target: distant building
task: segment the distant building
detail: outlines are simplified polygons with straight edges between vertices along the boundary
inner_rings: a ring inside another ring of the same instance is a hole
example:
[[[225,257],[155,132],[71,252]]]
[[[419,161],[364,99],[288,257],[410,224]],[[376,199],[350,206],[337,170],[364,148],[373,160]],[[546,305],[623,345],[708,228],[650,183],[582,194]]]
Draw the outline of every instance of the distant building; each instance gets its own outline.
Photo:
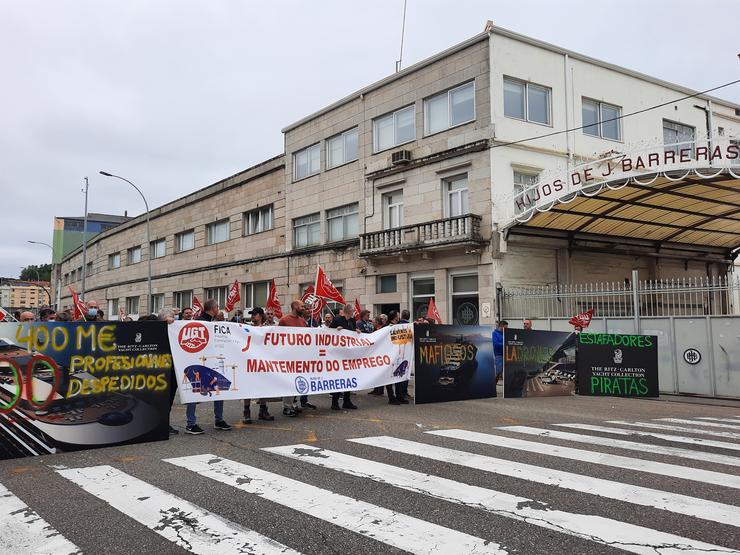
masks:
[[[82,246],[83,237],[84,216],[76,217],[54,217],[53,249],[52,264],[58,264],[72,251]],[[125,215],[124,216],[94,213],[88,213],[87,230],[88,240],[97,235],[131,219]]]
[[[9,278],[0,278],[0,306],[7,310],[35,309],[52,304],[50,301],[50,282],[46,281],[25,281]]]

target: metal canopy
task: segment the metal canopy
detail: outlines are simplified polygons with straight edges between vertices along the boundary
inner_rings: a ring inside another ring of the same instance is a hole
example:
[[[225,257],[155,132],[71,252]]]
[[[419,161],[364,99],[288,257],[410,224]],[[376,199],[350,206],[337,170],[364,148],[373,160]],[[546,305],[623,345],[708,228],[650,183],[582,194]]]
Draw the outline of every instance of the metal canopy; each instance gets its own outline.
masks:
[[[536,211],[527,223],[520,223],[510,229],[511,233],[525,232],[526,228],[544,229],[572,234],[592,234],[661,243],[677,243],[732,251],[740,246],[740,180],[725,173],[705,178],[689,177],[678,181],[664,174],[643,177],[638,181],[630,180],[627,185],[618,189],[603,188],[596,196],[588,196],[585,191],[569,202],[561,202],[545,212]]]

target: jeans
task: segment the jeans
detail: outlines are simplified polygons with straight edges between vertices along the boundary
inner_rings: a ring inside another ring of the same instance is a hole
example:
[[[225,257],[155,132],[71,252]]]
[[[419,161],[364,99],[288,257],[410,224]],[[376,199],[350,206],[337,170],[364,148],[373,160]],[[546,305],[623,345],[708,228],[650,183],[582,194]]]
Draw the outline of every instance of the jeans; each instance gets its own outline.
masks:
[[[196,407],[198,403],[187,403],[186,406],[186,410],[187,426],[194,426],[196,423]],[[223,413],[224,401],[213,401],[213,408],[215,421],[218,422],[223,420]]]
[[[503,355],[495,355],[494,358],[495,368],[495,372],[496,376],[500,375],[503,371],[504,367],[504,364]]]

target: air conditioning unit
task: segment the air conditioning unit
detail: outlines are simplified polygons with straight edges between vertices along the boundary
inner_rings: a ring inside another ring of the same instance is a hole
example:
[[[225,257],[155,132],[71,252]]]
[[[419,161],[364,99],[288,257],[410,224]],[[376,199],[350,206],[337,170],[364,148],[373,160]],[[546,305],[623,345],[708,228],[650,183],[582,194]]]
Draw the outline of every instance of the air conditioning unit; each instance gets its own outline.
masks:
[[[407,150],[402,150],[392,153],[391,158],[392,165],[404,165],[410,163],[412,159],[411,151]]]

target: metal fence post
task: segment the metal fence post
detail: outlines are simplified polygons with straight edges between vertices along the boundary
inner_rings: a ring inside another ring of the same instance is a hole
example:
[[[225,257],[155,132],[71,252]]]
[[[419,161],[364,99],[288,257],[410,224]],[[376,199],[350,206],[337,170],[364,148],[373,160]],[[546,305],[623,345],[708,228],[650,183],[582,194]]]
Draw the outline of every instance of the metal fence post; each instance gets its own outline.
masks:
[[[639,298],[639,293],[638,289],[639,285],[639,275],[638,270],[632,270],[632,292],[633,312],[634,322],[636,334],[640,334],[640,321]]]

